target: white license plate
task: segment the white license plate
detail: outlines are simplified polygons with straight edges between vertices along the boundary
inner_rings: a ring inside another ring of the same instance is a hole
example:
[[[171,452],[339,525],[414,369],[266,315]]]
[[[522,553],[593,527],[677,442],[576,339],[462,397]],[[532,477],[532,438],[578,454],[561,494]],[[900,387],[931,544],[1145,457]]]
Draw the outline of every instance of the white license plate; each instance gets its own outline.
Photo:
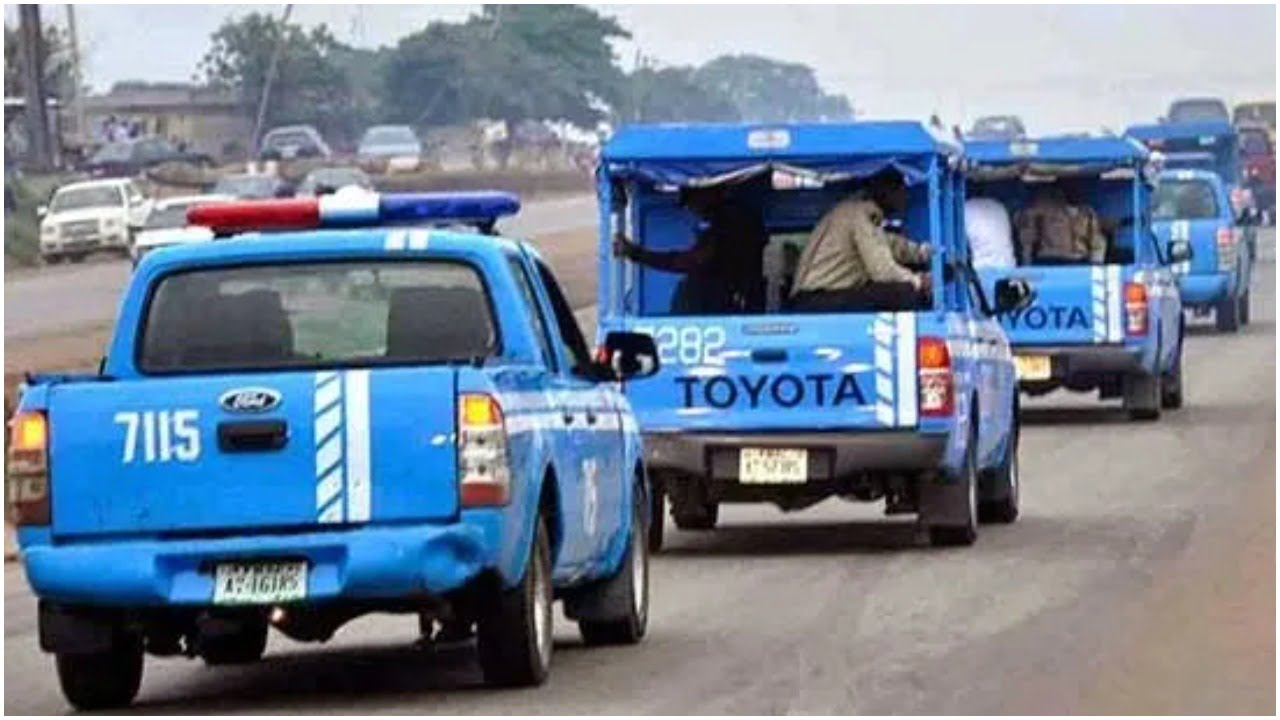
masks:
[[[760,448],[743,448],[739,455],[739,482],[745,484],[802,484],[807,481],[808,471],[808,460],[807,451],[802,449]]]
[[[1051,376],[1051,359],[1047,356],[1019,355],[1014,358],[1018,380],[1048,380]]]
[[[272,604],[297,600],[305,598],[307,587],[307,566],[305,562],[266,562],[262,563],[224,563],[215,566],[215,587],[213,600],[215,604]]]

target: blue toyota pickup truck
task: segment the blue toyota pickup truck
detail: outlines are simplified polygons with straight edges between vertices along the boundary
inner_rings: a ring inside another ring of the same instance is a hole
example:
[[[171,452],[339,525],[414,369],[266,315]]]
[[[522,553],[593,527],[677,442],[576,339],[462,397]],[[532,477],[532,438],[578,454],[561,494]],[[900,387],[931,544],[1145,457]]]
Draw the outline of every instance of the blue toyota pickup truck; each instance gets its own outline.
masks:
[[[632,126],[619,131],[604,149],[598,177],[600,225],[599,337],[626,330],[653,336],[662,364],[657,375],[625,386],[642,428],[650,472],[671,505],[671,516],[681,529],[710,530],[716,525],[721,502],[771,503],[786,511],[803,509],[834,495],[852,501],[884,501],[887,514],[915,514],[934,545],[966,545],[975,541],[979,521],[1011,522],[1018,516],[1018,398],[1010,349],[996,316],[1022,307],[1031,292],[1024,282],[1005,281],[989,297],[972,270],[963,234],[964,164],[959,143],[913,121],[840,124]],[[933,287],[906,306],[799,313],[790,302],[796,262],[818,221],[837,203],[861,191],[869,177],[895,172],[908,186],[905,214],[885,220],[933,250],[926,273]],[[761,271],[746,281],[760,288],[759,302],[724,310],[724,298],[706,297],[716,277],[692,278],[617,257],[612,246],[618,236],[655,254],[689,248],[707,228],[680,200],[687,190],[712,189],[729,193],[739,214],[756,217],[768,239],[762,248],[730,233],[720,234],[726,254],[762,253],[747,259]],[[661,523],[655,517],[651,545],[661,546]],[[700,294],[710,305],[682,305],[690,294]]]
[[[1078,392],[1097,391],[1102,399],[1120,397],[1131,418],[1158,419],[1162,409],[1182,406],[1182,355],[1183,325],[1181,304],[1170,264],[1187,260],[1191,252],[1187,242],[1174,243],[1166,251],[1157,241],[1149,223],[1151,183],[1145,148],[1130,139],[1113,136],[1065,136],[1004,142],[972,142],[965,147],[972,165],[968,188],[971,202],[991,201],[1004,218],[1004,243],[1014,246],[978,269],[988,285],[1012,277],[1023,278],[1036,287],[1036,302],[1025,309],[1002,318],[1014,348],[1021,388],[1032,396],[1062,388]],[[1009,220],[1046,193],[1056,193],[1070,204],[1074,213],[1092,209],[1106,244],[1102,256],[1069,262],[1041,260],[1030,248],[1021,248]]]
[[[1157,235],[1166,246],[1175,241],[1190,242],[1193,257],[1188,261],[1175,265],[1183,306],[1202,316],[1213,312],[1218,331],[1234,332],[1250,321],[1251,246],[1246,238],[1253,228],[1241,224],[1242,218],[1233,210],[1228,187],[1216,173],[1205,170],[1179,169],[1160,172],[1152,204],[1153,226]]]
[[[264,652],[269,625],[297,641],[325,641],[345,622],[369,612],[417,613],[426,638],[441,631],[476,637],[483,678],[494,685],[532,685],[544,680],[552,651],[552,601],[561,598],[588,644],[637,642],[645,633],[648,610],[648,490],[639,433],[618,381],[658,369],[652,339],[618,332],[591,355],[549,267],[529,244],[439,224],[491,225],[519,208],[514,197],[501,194],[379,196],[362,192],[307,200],[255,201],[191,208],[190,220],[230,239],[154,252],[141,261],[125,292],[107,356],[98,375],[30,377],[14,419],[8,469],[23,566],[38,600],[41,648],[54,654],[64,695],[77,708],[117,707],[131,702],[139,687],[144,654],[200,656],[208,664],[256,661]]]

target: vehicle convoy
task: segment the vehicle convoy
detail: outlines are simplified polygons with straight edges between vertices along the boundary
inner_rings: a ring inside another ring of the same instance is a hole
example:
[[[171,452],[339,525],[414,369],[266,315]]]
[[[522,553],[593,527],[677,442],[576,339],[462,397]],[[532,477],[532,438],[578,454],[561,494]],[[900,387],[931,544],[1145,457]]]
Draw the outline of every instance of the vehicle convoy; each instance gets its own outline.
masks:
[[[97,251],[109,251],[129,256],[134,226],[140,226],[150,211],[151,203],[132,180],[124,179],[108,179],[72,183],[62,186],[55,191],[48,205],[37,208],[40,216],[40,256],[44,262],[52,264],[67,259],[77,262]]]
[[[984,263],[979,271],[988,287],[1010,277],[1023,278],[1036,288],[1036,301],[1029,307],[1001,318],[1013,346],[1021,390],[1034,396],[1060,389],[1098,393],[1101,399],[1122,398],[1125,410],[1135,419],[1156,420],[1163,409],[1179,408],[1183,402],[1182,369],[1183,318],[1171,264],[1190,258],[1189,241],[1173,242],[1166,252],[1158,243],[1149,223],[1151,182],[1147,151],[1131,139],[1113,136],[1063,136],[1011,142],[978,142],[965,144],[971,167],[968,190],[972,200],[995,200],[997,210],[1013,218],[1015,232],[997,240],[1007,247],[1003,256],[1013,261]],[[1051,252],[1056,226],[1061,220],[1063,233],[1090,250],[1074,257]]]
[[[639,434],[617,381],[657,369],[653,339],[624,332],[610,335],[593,360],[553,274],[529,244],[435,225],[488,223],[519,208],[513,195],[485,193],[327,197],[196,206],[190,221],[241,237],[172,249],[143,258],[128,286],[106,360],[99,375],[34,375],[24,385],[13,427],[8,469],[23,566],[38,602],[41,649],[53,653],[64,694],[79,709],[129,704],[139,688],[144,654],[200,656],[208,664],[250,662],[263,655],[269,625],[297,641],[326,641],[346,622],[368,612],[417,613],[427,640],[437,624],[454,634],[475,631],[483,678],[496,685],[533,685],[545,679],[552,650],[552,602],[561,598],[587,644],[638,642],[645,633],[648,609],[648,492]]]
[[[864,122],[849,124],[631,126],[618,131],[604,148],[598,179],[602,252],[598,295],[599,338],[624,329],[654,336],[662,365],[656,376],[624,387],[640,422],[655,488],[651,547],[662,545],[661,494],[670,500],[673,522],[681,529],[708,530],[716,526],[720,502],[768,502],[786,511],[804,509],[834,495],[853,501],[884,501],[887,514],[915,513],[933,545],[972,544],[980,521],[1012,522],[1018,515],[1018,402],[1011,353],[995,315],[1021,308],[1031,292],[1022,282],[1002,282],[990,300],[971,269],[963,236],[963,159],[960,146],[914,122]],[[910,183],[903,222],[907,234],[933,248],[926,272],[935,289],[898,308],[801,314],[786,296],[809,233],[830,208],[890,169]],[[768,242],[759,247],[730,232],[722,236],[730,255],[761,254],[754,284],[761,301],[726,310],[725,298],[708,297],[709,305],[686,304],[682,298],[699,295],[701,282],[608,254],[619,233],[647,253],[676,251],[702,235],[701,220],[680,205],[682,196],[711,188],[737,194],[739,209],[760,219]]]
[[[157,201],[141,227],[135,234],[131,250],[131,260],[134,267],[147,254],[159,248],[208,241],[213,239],[213,232],[207,227],[190,225],[187,219],[187,211],[193,206],[201,204],[213,204],[235,201],[231,196],[209,194],[203,195],[172,197]]]
[[[1152,203],[1153,228],[1166,249],[1178,241],[1190,243],[1191,259],[1174,266],[1183,306],[1199,315],[1214,314],[1217,330],[1233,333],[1249,322],[1252,263],[1249,244],[1243,238],[1252,230],[1233,209],[1226,186],[1218,175],[1209,170],[1164,170],[1160,175]]]

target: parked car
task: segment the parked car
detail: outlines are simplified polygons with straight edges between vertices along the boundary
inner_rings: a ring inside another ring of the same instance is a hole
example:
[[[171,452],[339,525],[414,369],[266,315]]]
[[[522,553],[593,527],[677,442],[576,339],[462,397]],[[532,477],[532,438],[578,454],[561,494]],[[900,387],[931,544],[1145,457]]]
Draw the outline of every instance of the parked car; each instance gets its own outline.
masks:
[[[234,201],[234,196],[209,194],[166,198],[155,202],[143,225],[135,234],[131,252],[131,258],[134,266],[149,253],[159,248],[208,241],[213,239],[213,234],[207,227],[191,225],[187,219],[188,209],[196,205],[224,203]]]
[[[414,614],[427,641],[437,623],[474,637],[480,671],[492,686],[531,686],[545,681],[553,655],[553,602],[561,599],[587,645],[638,643],[646,633],[649,603],[647,533],[650,491],[634,416],[617,387],[659,369],[653,339],[630,332],[615,333],[591,354],[553,272],[530,244],[472,232],[427,230],[432,221],[492,220],[519,210],[515,197],[500,193],[390,195],[360,208],[334,207],[320,199],[256,202],[194,208],[190,221],[250,236],[173,249],[143,259],[125,291],[113,339],[100,376],[32,376],[22,391],[9,450],[10,498],[27,577],[38,599],[39,646],[54,655],[63,694],[77,709],[114,708],[129,705],[139,689],[146,654],[199,656],[209,665],[255,662],[266,652],[269,627],[300,642],[326,642],[342,625],[369,612]]]
[[[49,204],[37,209],[40,216],[40,255],[43,261],[52,264],[65,259],[80,261],[93,252],[101,250],[113,251],[125,256],[129,255],[133,228],[141,225],[150,211],[151,203],[131,179],[109,179],[74,183],[62,186],[55,191]]]
[[[263,136],[260,145],[259,157],[264,160],[288,160],[300,158],[332,158],[332,151],[315,128],[309,125],[292,125],[274,128]]]
[[[370,178],[363,170],[353,167],[329,167],[314,169],[307,174],[297,187],[296,196],[313,196],[327,194],[342,188],[354,186],[367,190],[373,190],[374,186]]]
[[[1164,119],[1169,123],[1188,123],[1214,121],[1230,122],[1231,115],[1225,102],[1217,98],[1203,97],[1181,98],[1172,102]]]
[[[160,164],[172,162],[183,162],[210,167],[214,162],[207,154],[184,151],[164,138],[154,137],[136,139],[113,142],[103,146],[82,165],[82,169],[93,177],[132,177]]]
[[[217,181],[211,191],[213,194],[230,196],[241,199],[262,199],[282,197],[288,197],[292,195],[292,189],[286,182],[274,175],[256,174],[235,174],[224,176]]]
[[[357,157],[361,167],[371,172],[403,172],[416,170],[420,164],[423,146],[411,127],[406,125],[377,125],[366,130],[358,146]]]
[[[1001,115],[999,116],[987,116],[978,118],[965,135],[966,139],[975,140],[1008,140],[1026,136],[1026,129],[1020,118],[1012,115]]]

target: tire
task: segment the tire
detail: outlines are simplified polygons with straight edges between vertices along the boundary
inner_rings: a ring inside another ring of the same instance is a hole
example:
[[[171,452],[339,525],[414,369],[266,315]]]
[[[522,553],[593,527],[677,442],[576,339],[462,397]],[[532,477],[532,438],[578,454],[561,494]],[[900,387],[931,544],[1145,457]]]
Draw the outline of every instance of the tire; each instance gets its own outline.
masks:
[[[545,518],[539,516],[527,563],[521,581],[513,588],[500,590],[489,606],[485,608],[477,622],[477,645],[480,665],[486,683],[493,686],[506,687],[536,686],[544,682],[548,672],[552,651],[552,611],[551,558]]]
[[[673,521],[677,528],[688,531],[708,531],[714,529],[718,521],[718,503],[709,503],[673,502],[672,513]]]
[[[200,639],[200,654],[205,663],[210,666],[251,663],[261,659],[266,649],[268,629],[265,618],[260,621],[245,621],[238,632]]]
[[[1239,321],[1242,326],[1248,325],[1250,321],[1250,293],[1247,289],[1239,299],[1238,315]]]
[[[646,632],[649,608],[649,570],[648,535],[644,520],[645,509],[641,503],[648,502],[637,494],[628,546],[620,567],[613,577],[584,591],[585,597],[579,598],[581,606],[591,606],[593,618],[579,620],[579,631],[587,646],[636,644],[643,638]]]
[[[1240,326],[1239,309],[1239,304],[1237,299],[1229,298],[1217,304],[1215,314],[1215,321],[1216,329],[1220,332],[1237,332]]]
[[[132,703],[139,690],[143,669],[143,646],[140,636],[124,636],[117,639],[114,647],[106,652],[83,654],[56,654],[56,667],[60,685],[64,696],[72,706],[80,710],[105,710],[125,707]]]
[[[656,553],[661,550],[664,542],[665,520],[665,496],[663,484],[659,479],[651,477],[650,483],[649,502],[650,506],[649,521],[647,529],[647,544],[649,553]]]
[[[1123,405],[1132,420],[1153,421],[1159,419],[1161,412],[1161,376],[1157,375],[1135,374],[1126,376],[1124,382],[1124,396]]]
[[[1161,384],[1161,400],[1160,404],[1163,409],[1180,409],[1183,405],[1183,348],[1180,344],[1174,359],[1174,366],[1164,377]]]
[[[965,522],[959,525],[928,525],[929,544],[936,547],[970,546],[976,541],[977,535],[979,504],[978,492],[979,482],[977,468],[976,445],[977,433],[975,424],[967,447],[964,466],[959,481],[963,490]]]
[[[1018,448],[1020,432],[1016,409],[1015,409],[1012,430],[1007,446],[1005,455],[998,467],[985,472],[985,484],[989,491],[988,499],[980,500],[977,510],[979,523],[991,523],[1010,524],[1018,519],[1020,508],[1020,481],[1018,457]]]

